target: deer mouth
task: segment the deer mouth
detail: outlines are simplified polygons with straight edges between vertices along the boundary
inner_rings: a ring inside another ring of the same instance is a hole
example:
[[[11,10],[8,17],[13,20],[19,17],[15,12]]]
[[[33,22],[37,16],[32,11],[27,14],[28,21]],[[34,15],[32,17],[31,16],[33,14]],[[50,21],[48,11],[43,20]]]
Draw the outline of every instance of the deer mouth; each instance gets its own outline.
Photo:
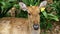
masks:
[[[33,26],[34,30],[38,30],[39,29],[39,25],[38,24],[34,24]]]

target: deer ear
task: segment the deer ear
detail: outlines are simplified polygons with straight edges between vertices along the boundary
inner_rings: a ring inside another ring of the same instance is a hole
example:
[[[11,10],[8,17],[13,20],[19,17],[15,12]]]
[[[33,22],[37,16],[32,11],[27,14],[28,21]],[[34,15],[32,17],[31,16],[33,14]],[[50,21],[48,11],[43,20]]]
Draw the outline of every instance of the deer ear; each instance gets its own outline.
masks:
[[[27,6],[22,2],[19,2],[19,5],[22,10],[26,11],[27,10]]]
[[[44,7],[47,5],[47,1],[42,1],[40,4],[39,8]]]

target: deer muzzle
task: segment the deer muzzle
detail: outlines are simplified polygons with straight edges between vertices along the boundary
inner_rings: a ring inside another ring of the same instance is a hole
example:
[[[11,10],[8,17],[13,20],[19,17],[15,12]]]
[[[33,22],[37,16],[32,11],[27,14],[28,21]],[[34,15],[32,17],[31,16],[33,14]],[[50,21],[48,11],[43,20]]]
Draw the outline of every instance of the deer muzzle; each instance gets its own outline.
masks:
[[[39,24],[34,24],[33,26],[34,30],[38,30],[39,28]]]

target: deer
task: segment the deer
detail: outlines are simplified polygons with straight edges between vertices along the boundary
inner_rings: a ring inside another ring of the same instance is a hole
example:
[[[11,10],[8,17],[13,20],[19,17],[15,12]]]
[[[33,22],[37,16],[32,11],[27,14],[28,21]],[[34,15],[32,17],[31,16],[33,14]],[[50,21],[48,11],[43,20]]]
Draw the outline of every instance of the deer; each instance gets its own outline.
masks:
[[[27,11],[28,12],[28,18],[10,18],[8,19],[8,18],[5,18],[6,19],[2,18],[2,20],[0,20],[0,23],[1,25],[0,25],[0,34],[40,34],[40,15],[39,14],[40,14],[40,9],[41,7],[45,7],[47,3],[47,1],[44,1],[40,3],[40,5],[39,6],[26,6],[26,4],[22,2],[19,2],[20,7],[23,11]],[[15,10],[13,11],[13,13],[11,12],[11,15],[14,15],[14,12]],[[3,20],[5,20],[3,21]],[[2,21],[2,22],[1,22]],[[6,22],[5,22],[6,21]]]

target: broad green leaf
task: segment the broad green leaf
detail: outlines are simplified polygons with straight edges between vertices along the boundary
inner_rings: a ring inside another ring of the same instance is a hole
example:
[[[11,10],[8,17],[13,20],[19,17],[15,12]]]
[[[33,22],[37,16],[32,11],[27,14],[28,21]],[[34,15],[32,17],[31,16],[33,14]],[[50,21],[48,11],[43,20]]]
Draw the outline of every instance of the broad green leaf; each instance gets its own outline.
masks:
[[[45,18],[47,18],[47,14],[46,11],[42,11],[42,15],[43,14]]]
[[[59,21],[58,16],[56,16],[52,14],[48,14],[48,18],[51,19],[58,21]]]

